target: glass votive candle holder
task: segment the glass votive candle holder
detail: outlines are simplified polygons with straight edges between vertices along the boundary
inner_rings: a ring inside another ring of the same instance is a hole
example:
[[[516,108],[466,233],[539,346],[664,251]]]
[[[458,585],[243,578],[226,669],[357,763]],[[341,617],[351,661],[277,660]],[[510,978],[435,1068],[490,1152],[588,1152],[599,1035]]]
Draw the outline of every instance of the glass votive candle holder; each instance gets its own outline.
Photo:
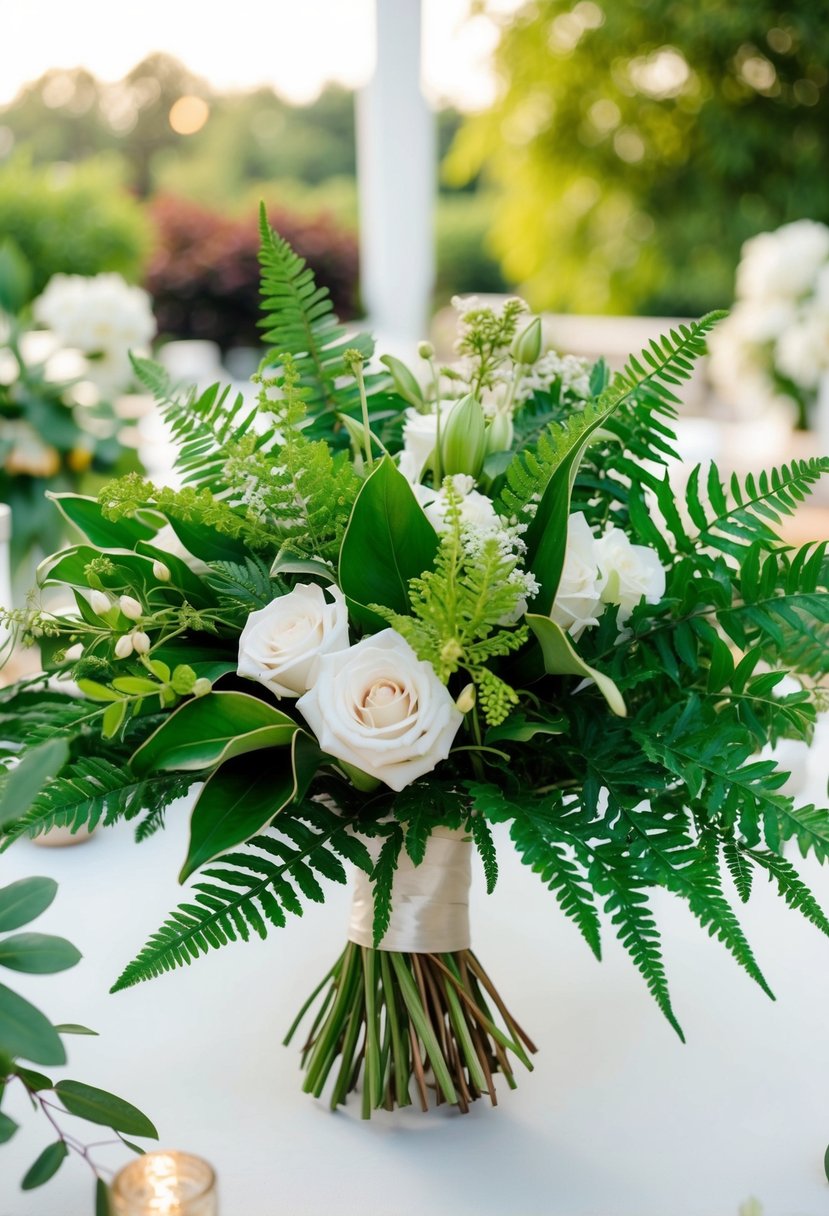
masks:
[[[110,1209],[113,1216],[219,1216],[215,1173],[207,1162],[195,1156],[177,1151],[158,1151],[145,1154],[131,1162],[117,1174],[112,1184],[110,1196]]]

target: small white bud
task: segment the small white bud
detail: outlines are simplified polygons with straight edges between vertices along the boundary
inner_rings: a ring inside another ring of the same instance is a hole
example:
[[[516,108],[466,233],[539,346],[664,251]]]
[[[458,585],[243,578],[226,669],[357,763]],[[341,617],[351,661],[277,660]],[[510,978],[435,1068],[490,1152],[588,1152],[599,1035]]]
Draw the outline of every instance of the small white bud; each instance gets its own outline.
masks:
[[[417,352],[420,358],[426,360],[433,359],[435,352],[434,346],[429,341],[422,341],[418,345]]]
[[[76,643],[68,648],[65,653],[65,658],[67,661],[74,662],[78,661],[83,655],[83,645],[80,643]]]
[[[125,659],[131,656],[134,648],[133,643],[133,639],[131,635],[125,634],[120,637],[116,643],[114,652],[117,659]]]
[[[130,620],[139,620],[143,614],[143,607],[139,601],[132,597],[127,595],[122,595],[119,599],[119,606],[122,613]]]
[[[456,701],[456,707],[460,712],[465,714],[471,711],[476,702],[476,692],[474,684],[470,683],[460,693]]]
[[[112,606],[111,601],[107,595],[100,591],[96,590],[92,590],[90,597],[90,604],[94,613],[100,616],[106,614]]]
[[[159,581],[166,582],[171,580],[171,573],[169,567],[159,560],[154,560],[152,567],[153,576]]]
[[[196,697],[200,697],[206,695],[212,691],[212,683],[207,677],[201,677],[196,680],[192,689],[192,694]]]
[[[141,655],[148,653],[150,649],[151,643],[149,636],[144,631],[136,630],[131,633],[133,648],[136,654]]]

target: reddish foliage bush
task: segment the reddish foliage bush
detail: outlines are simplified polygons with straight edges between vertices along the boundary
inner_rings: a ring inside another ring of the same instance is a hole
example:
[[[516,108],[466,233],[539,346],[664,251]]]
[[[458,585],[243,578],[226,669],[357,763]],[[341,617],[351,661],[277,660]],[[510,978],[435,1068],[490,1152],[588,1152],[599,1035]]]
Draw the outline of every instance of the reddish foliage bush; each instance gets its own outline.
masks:
[[[259,304],[258,229],[256,217],[242,220],[218,214],[189,201],[167,196],[156,199],[150,208],[157,239],[144,284],[152,296],[161,337],[211,339],[225,350],[234,346],[255,345],[259,340]],[[356,235],[342,228],[330,215],[302,216],[273,208],[269,210],[269,222],[311,266],[319,284],[329,288],[336,313],[347,320],[358,312],[358,249]]]

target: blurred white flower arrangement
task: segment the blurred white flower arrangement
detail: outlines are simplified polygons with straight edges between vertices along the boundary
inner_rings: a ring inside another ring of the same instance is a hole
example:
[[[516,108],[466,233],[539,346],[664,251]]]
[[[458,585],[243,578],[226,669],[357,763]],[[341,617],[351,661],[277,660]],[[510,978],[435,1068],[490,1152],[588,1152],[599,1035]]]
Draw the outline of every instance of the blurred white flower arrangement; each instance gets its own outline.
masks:
[[[823,400],[829,412],[829,227],[810,220],[799,220],[745,242],[736,278],[736,301],[730,316],[710,335],[710,374],[718,394],[743,417],[750,418],[778,410],[796,411],[799,426],[813,425],[816,403]]]

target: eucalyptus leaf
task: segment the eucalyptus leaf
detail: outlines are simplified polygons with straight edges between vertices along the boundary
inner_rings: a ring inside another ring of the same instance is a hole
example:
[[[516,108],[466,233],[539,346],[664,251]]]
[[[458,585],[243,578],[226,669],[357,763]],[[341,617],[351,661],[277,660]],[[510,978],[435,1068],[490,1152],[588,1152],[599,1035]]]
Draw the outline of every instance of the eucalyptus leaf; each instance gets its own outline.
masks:
[[[58,887],[54,879],[46,877],[32,877],[18,880],[0,889],[0,931],[5,932],[16,929],[36,919],[53,903]]]
[[[37,933],[20,933],[0,940],[0,965],[13,970],[33,974],[51,974],[66,970],[76,965],[82,957],[80,951],[64,938]]]
[[[55,1028],[39,1010],[10,989],[0,983],[0,1050],[14,1058],[19,1057],[39,1064],[54,1065],[65,1064],[66,1056],[64,1046]]]
[[[60,1034],[67,1034],[98,1037],[98,1032],[80,1024],[70,1023],[55,1024],[56,1031]]]
[[[46,1183],[56,1174],[62,1163],[68,1155],[68,1149],[64,1141],[60,1140],[48,1146],[38,1157],[26,1173],[21,1183],[21,1190],[26,1191],[34,1189]]]
[[[0,1111],[0,1145],[10,1140],[17,1130],[19,1125],[6,1114]]]
[[[57,774],[67,761],[70,747],[65,739],[53,738],[25,752],[19,763],[6,774],[0,794],[0,828],[24,815],[48,781]]]
[[[111,1211],[109,1199],[109,1189],[103,1178],[97,1177],[95,1185],[95,1216],[111,1216]]]
[[[72,1080],[61,1080],[55,1087],[55,1091],[68,1112],[93,1123],[105,1126],[126,1134],[158,1139],[158,1134],[154,1125],[143,1113],[130,1103],[104,1090]]]
[[[205,696],[187,701],[168,717],[131,758],[131,766],[141,777],[151,772],[170,770],[195,770],[212,767],[236,756],[255,750],[288,744],[299,727],[293,719],[256,697],[240,692],[214,692]]]

